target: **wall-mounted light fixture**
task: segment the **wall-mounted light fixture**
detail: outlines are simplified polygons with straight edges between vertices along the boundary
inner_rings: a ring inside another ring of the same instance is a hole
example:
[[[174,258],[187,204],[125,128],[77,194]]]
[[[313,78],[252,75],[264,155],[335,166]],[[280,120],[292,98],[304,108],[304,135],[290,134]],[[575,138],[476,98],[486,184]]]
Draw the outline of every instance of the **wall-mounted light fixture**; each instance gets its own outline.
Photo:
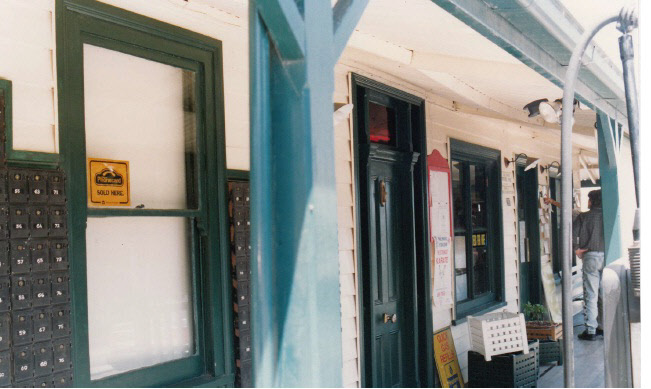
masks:
[[[539,161],[539,158],[532,158],[523,153],[518,153],[513,160],[509,160],[506,156],[504,159],[504,163],[506,168],[513,162],[525,165],[525,172],[537,166]]]
[[[524,106],[523,109],[529,111],[528,117],[535,117],[539,115],[542,117],[545,122],[552,123],[561,123],[562,107],[562,99],[557,99],[550,103],[546,98],[533,101]],[[573,108],[573,112],[580,106],[579,101],[575,98]]]
[[[557,161],[552,161],[546,168],[542,165],[540,165],[540,169],[541,175],[546,170],[548,170],[548,173],[551,178],[557,178],[561,176],[560,167],[560,163]]]

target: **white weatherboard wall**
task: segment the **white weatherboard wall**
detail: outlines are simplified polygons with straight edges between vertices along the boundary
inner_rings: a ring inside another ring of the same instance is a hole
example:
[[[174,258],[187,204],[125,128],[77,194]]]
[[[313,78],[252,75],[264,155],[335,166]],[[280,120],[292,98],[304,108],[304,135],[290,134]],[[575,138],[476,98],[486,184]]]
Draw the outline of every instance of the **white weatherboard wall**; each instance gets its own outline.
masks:
[[[12,81],[13,97],[13,145],[15,149],[53,153],[58,152],[58,143],[56,105],[56,85],[54,25],[54,0],[0,0],[0,77]]]

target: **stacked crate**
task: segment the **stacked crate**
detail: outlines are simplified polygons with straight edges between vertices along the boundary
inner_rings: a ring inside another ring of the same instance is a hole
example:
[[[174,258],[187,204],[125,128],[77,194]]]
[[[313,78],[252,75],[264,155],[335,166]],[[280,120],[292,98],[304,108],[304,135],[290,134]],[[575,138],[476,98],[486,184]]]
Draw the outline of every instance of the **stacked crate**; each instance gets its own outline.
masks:
[[[236,360],[236,385],[242,387],[252,387],[252,363],[250,321],[250,289],[249,285],[250,279],[250,253],[251,249],[250,236],[250,195],[248,182],[229,181],[231,225],[232,269],[233,277],[234,317]]]
[[[529,351],[526,355],[520,352],[499,355],[493,356],[491,361],[486,361],[483,355],[477,352],[472,351],[468,351],[468,375],[470,387],[496,387],[519,388],[536,387],[539,371],[538,351],[539,345],[537,340],[529,342]]]

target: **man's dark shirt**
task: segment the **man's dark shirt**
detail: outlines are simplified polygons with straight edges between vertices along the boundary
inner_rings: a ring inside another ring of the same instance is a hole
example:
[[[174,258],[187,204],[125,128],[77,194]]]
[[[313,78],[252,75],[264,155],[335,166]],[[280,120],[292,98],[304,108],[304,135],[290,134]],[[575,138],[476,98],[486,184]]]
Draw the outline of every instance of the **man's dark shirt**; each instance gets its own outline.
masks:
[[[579,215],[573,223],[573,234],[574,236],[573,243],[574,250],[579,249],[586,249],[590,251],[604,252],[605,248],[603,228],[603,216],[601,207],[597,208],[595,207],[586,212]]]

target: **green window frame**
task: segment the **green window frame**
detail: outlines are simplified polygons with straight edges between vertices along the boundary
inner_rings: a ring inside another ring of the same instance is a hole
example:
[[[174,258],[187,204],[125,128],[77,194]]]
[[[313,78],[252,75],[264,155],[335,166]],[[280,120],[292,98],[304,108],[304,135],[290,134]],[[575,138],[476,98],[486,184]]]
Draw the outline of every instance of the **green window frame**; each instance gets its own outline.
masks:
[[[451,169],[454,163],[458,163],[461,168],[460,196],[453,196],[453,214],[456,215],[458,211],[463,211],[459,225],[454,225],[454,236],[465,238],[465,247],[467,290],[467,298],[459,302],[455,292],[456,321],[464,319],[468,315],[481,314],[505,305],[504,290],[503,261],[502,214],[501,199],[501,176],[500,151],[457,140],[450,139]],[[470,166],[481,167],[485,170],[487,184],[485,190],[485,213],[486,221],[484,226],[473,226],[473,205],[471,195]],[[474,276],[473,259],[473,246],[484,246],[486,251],[485,257],[487,262],[488,281],[484,288],[488,287],[487,291],[476,293],[473,289]],[[456,269],[456,253],[455,256],[455,274],[461,269]],[[473,244],[473,239],[479,240],[477,244]],[[455,291],[457,279],[455,275]]]
[[[70,286],[72,298],[73,360],[76,386],[84,387],[167,386],[232,386],[234,381],[233,343],[230,283],[230,268],[227,202],[221,42],[171,25],[90,0],[57,0],[56,9],[58,83],[59,87],[60,148],[67,179],[69,215]],[[87,204],[83,68],[83,47],[86,43],[191,71],[196,74],[198,182],[196,189],[198,193],[197,207],[193,209],[129,209],[89,208]],[[192,292],[193,296],[195,353],[188,357],[96,380],[90,378],[85,224],[88,217],[121,217],[125,216],[184,217],[192,220]]]

